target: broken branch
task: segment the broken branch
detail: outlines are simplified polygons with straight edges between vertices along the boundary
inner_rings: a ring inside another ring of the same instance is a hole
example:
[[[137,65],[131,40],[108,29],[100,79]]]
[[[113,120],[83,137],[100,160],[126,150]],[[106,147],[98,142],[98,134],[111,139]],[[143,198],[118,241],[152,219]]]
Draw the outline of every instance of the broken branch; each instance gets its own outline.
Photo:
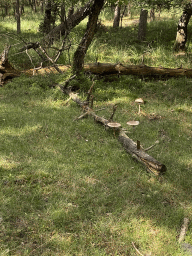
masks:
[[[114,115],[117,108],[117,105],[114,105],[113,107],[113,111],[111,117],[109,119],[110,123],[113,119]]]
[[[134,248],[139,255],[144,256],[136,247],[133,241],[132,244]]]
[[[122,144],[126,151],[134,158],[145,166],[146,166],[148,171],[156,175],[156,176],[166,171],[166,166],[147,154],[142,148],[138,149],[137,148],[137,143],[136,143],[129,138],[125,133],[123,128],[118,128],[119,134],[119,140]],[[106,128],[107,124],[108,126],[109,120],[106,119],[95,114],[95,113],[88,105],[87,107],[86,101],[84,102],[74,93],[70,91],[65,89],[64,92],[68,94],[72,100],[76,102],[80,107],[82,107],[85,112],[86,112],[85,115],[89,115],[93,117],[95,121],[100,123],[104,125]]]
[[[181,229],[178,241],[180,243],[184,241],[188,227],[189,223],[189,219],[188,218],[184,218],[184,221],[182,226]]]
[[[91,95],[94,85],[94,80],[93,83],[90,88],[87,94],[87,101],[86,99],[88,106],[89,104],[89,103]]]

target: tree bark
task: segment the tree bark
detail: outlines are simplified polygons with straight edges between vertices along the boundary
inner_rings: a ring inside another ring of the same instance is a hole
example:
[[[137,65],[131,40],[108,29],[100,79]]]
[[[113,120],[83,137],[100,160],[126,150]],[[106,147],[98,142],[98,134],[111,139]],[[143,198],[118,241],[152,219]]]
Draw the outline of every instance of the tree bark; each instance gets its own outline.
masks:
[[[144,65],[133,65],[125,66],[121,64],[100,63],[92,63],[90,64],[85,64],[84,67],[84,71],[86,72],[90,72],[94,74],[103,75],[111,75],[115,74],[122,75],[134,75],[141,76],[162,77],[184,77],[184,76],[188,77],[192,77],[192,69],[176,68],[174,69],[170,68],[156,67],[152,67]]]
[[[18,77],[21,75],[20,71],[14,69],[10,63],[9,64],[8,58],[8,54],[10,47],[5,47],[4,51],[1,53],[0,58],[0,86],[3,86],[8,80],[13,78]]]
[[[165,172],[166,170],[166,166],[155,159],[151,156],[146,153],[142,148],[138,149],[137,148],[137,144],[127,136],[123,130],[124,129],[118,128],[117,130],[119,133],[118,139],[121,143],[127,152],[135,159],[144,165],[147,169],[150,172],[157,176]],[[87,114],[93,117],[95,121],[100,123],[109,128],[108,124],[110,121],[106,119],[95,114],[95,113],[92,108],[90,108],[87,104],[87,100],[86,102],[82,102],[80,98],[74,93],[70,91],[64,90],[64,92],[68,94],[72,100],[76,102],[78,105],[82,107]],[[85,115],[84,113],[83,118]]]
[[[81,41],[74,54],[73,61],[73,68],[74,72],[78,74],[79,73],[83,70],[84,60],[84,58],[86,54],[88,48],[91,43],[95,33],[96,32],[98,17],[102,8],[104,4],[104,0],[95,0],[93,5],[91,9],[91,11],[89,15],[89,19],[87,24],[87,28],[85,33]]]
[[[17,34],[20,34],[21,33],[20,22],[20,4],[19,0],[17,0],[16,3],[16,13],[17,27]]]
[[[147,23],[147,18],[148,12],[147,10],[143,10],[142,8],[140,15],[139,25],[138,36],[138,40],[140,41],[144,41],[146,37]]]
[[[143,65],[136,65],[124,66],[121,64],[99,63],[93,63],[89,64],[85,64],[84,67],[84,72],[90,73],[103,76],[106,75],[133,75],[145,77],[163,78],[176,77],[185,77],[192,78],[192,69],[188,69],[178,68],[175,69],[159,67],[151,67]],[[56,72],[54,67],[47,67],[35,71],[35,74],[41,74],[52,73]],[[71,68],[70,66],[60,65],[57,67],[63,72],[65,72]],[[34,69],[30,69],[23,72],[29,75],[33,74]]]
[[[118,3],[115,8],[114,16],[113,27],[114,28],[115,28],[119,27],[120,19],[121,6],[118,4],[120,3]]]
[[[127,152],[135,159],[140,162],[147,167],[147,170],[157,176],[158,175],[165,172],[166,170],[166,166],[155,159],[146,153],[143,148],[137,149],[137,143],[136,143],[128,137],[122,129],[121,129],[119,137],[119,141],[120,141]]]
[[[89,15],[91,9],[92,3],[93,5],[93,0],[90,0],[89,2],[72,14],[69,15],[69,17],[67,17],[66,22],[62,22],[61,24],[57,26],[53,29],[46,35],[42,41],[43,43],[49,45],[51,42],[52,44],[54,40],[59,38],[61,36],[65,35],[67,31],[67,33],[68,33],[85,18]]]
[[[46,34],[50,32],[51,30],[52,13],[52,4],[51,0],[48,0],[45,7],[45,11],[44,18],[43,22],[39,25],[39,30],[44,33]]]
[[[192,14],[192,3],[186,5],[183,11],[183,13],[179,20],[179,22],[177,28],[176,40],[174,46],[174,50],[177,51],[181,51],[185,50],[185,46],[187,41],[187,27]]]
[[[61,23],[64,23],[65,21],[66,16],[65,5],[64,1],[62,1],[61,6],[60,17],[61,15],[60,19]]]
[[[151,22],[155,20],[155,11],[154,6],[152,9],[151,7],[150,14],[150,20]]]

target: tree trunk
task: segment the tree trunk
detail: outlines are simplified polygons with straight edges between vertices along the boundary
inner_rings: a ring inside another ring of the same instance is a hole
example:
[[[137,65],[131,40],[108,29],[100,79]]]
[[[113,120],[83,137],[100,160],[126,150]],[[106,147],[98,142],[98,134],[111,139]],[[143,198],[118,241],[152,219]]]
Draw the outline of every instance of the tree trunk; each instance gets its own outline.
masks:
[[[153,7],[150,11],[150,18],[151,22],[155,20],[155,9]]]
[[[5,4],[4,8],[5,12],[5,16],[9,15],[8,14],[8,8],[9,8],[7,4]]]
[[[40,3],[40,7],[42,14],[44,11],[44,0],[42,0]]]
[[[120,19],[121,6],[118,4],[117,5],[115,8],[114,16],[113,27],[114,28],[115,28],[119,27]]]
[[[143,10],[142,8],[140,15],[139,25],[138,36],[138,40],[140,41],[144,41],[146,37],[147,23],[147,18],[148,12],[147,10]]]
[[[69,17],[67,17],[66,22],[62,22],[61,24],[57,26],[48,33],[48,35],[44,37],[43,42],[43,43],[48,45],[52,43],[53,43],[54,40],[66,34],[66,32],[68,33],[86,17],[89,15],[93,0],[90,0],[89,2],[82,7],[80,8]]]
[[[65,5],[64,0],[61,5],[60,18],[61,23],[64,23],[66,18],[66,16]]]
[[[9,64],[8,58],[8,54],[10,47],[6,47],[2,53],[1,52],[0,59],[0,86],[1,86],[7,82],[8,80],[13,78],[18,77],[21,75],[20,71],[14,69],[10,63]]]
[[[127,15],[125,15],[129,17],[130,15],[130,19],[132,15],[131,14],[131,3],[128,3],[127,6]]]
[[[95,0],[93,5],[91,9],[91,13],[89,15],[89,19],[87,24],[87,28],[85,33],[81,41],[74,54],[73,61],[73,69],[77,74],[83,70],[84,60],[84,58],[86,54],[88,48],[91,43],[95,33],[97,26],[98,17],[102,8],[104,4],[104,0]]]
[[[39,25],[39,27],[40,31],[46,34],[48,34],[51,30],[51,24],[52,14],[51,16],[52,7],[51,0],[48,0],[46,5],[45,8],[45,13],[43,22]]]
[[[33,0],[33,9],[36,14],[37,11],[36,4],[36,0]]]
[[[17,33],[18,35],[21,31],[20,24],[20,5],[19,0],[17,0],[16,3],[16,13],[17,27]]]
[[[182,16],[180,17],[179,22],[177,27],[177,31],[176,40],[174,46],[174,50],[177,51],[181,51],[185,50],[185,46],[187,41],[187,27],[192,14],[192,4],[187,4],[184,9],[183,12]]]
[[[56,1],[55,3],[52,4],[51,11],[51,20],[52,28],[56,27],[55,26],[55,24],[57,16],[58,5]]]
[[[20,8],[20,14],[21,16],[24,12],[24,5],[22,4]]]

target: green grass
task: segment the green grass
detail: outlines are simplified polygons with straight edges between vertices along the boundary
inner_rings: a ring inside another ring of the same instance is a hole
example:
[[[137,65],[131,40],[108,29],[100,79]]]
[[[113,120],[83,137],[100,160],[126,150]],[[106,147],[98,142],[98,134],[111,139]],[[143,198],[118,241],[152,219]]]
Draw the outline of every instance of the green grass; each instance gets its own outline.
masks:
[[[0,255],[117,255],[137,255],[132,243],[133,242],[142,254],[180,256],[185,255],[178,244],[177,238],[184,217],[192,217],[191,189],[192,185],[191,175],[192,165],[191,151],[192,135],[192,100],[191,79],[183,78],[164,80],[142,79],[131,76],[112,77],[110,82],[105,78],[95,81],[94,92],[94,108],[101,117],[109,118],[114,104],[118,105],[114,120],[120,122],[124,128],[128,128],[128,134],[135,142],[138,138],[145,149],[159,139],[159,143],[148,153],[167,166],[167,172],[161,177],[154,177],[146,171],[144,167],[127,154],[112,132],[97,123],[90,117],[77,121],[72,121],[83,113],[73,101],[67,102],[68,97],[62,94],[58,88],[50,88],[55,84],[64,82],[71,74],[67,73],[63,75],[39,76],[29,78],[24,76],[15,79],[0,88],[0,208]],[[93,62],[96,54],[100,55],[98,61],[118,61],[138,64],[147,44],[138,44],[133,36],[127,42],[121,39],[133,29],[129,28],[114,31],[110,28],[108,34],[99,31],[85,59]],[[168,67],[174,66],[170,38],[162,39],[159,35],[165,23],[156,22],[148,27],[151,31],[151,38],[158,38],[146,60],[153,65],[164,62]],[[85,98],[86,92],[92,83],[86,76],[81,84],[80,97]],[[128,120],[139,120],[140,124],[134,131],[125,125]],[[138,108],[133,101],[140,96],[146,101],[141,107],[141,115],[138,115]],[[83,25],[79,24],[79,35],[74,32],[74,41],[78,42],[78,37],[82,34]],[[192,244],[191,223],[185,240]],[[18,67],[25,64],[26,59],[22,59],[23,64],[13,56],[14,65]],[[185,58],[185,65],[190,66],[189,59]],[[174,63],[179,65],[179,59]]]

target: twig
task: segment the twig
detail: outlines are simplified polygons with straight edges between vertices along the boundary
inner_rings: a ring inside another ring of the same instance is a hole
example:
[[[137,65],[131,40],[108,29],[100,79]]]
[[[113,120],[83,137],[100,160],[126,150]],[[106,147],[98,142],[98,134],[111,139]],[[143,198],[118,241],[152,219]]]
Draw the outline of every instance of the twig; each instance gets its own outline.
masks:
[[[159,143],[158,139],[155,143],[156,144],[154,144],[149,147],[145,149],[144,150],[144,151],[148,151],[149,150]]]
[[[65,90],[67,87],[70,81],[74,79],[76,76],[77,75],[74,75],[72,76],[68,79],[66,80],[63,86],[61,85],[59,85],[63,92],[65,92]]]
[[[90,108],[93,109],[93,102],[94,96],[92,94],[91,97]]]
[[[57,50],[59,51],[58,52],[55,57],[54,62],[55,63],[56,63],[60,56],[63,51],[64,51],[65,47],[64,48],[65,44],[68,34],[68,32],[66,32],[65,36],[62,42],[61,48]],[[70,44],[69,49],[71,46]],[[68,49],[68,47],[65,48]]]
[[[66,100],[64,105],[66,106],[71,99],[71,97],[68,97],[70,98]]]
[[[73,120],[74,121],[79,120],[87,116],[88,114],[88,112],[86,112],[84,113],[78,117]]]
[[[34,67],[33,71],[33,75],[35,75],[35,71],[38,70],[42,69],[42,64],[44,63],[41,62],[40,66],[36,68]]]
[[[93,110],[96,112],[101,111],[107,109],[105,108],[100,108],[102,109]]]
[[[90,97],[94,86],[94,80],[93,83],[90,88],[88,92],[87,93],[87,100],[86,101],[89,106]]]
[[[134,248],[139,255],[144,256],[136,247],[133,241],[132,244]]]
[[[113,117],[117,108],[117,105],[114,105],[113,108],[113,112],[110,118],[109,117],[109,122],[113,120]]]
[[[40,45],[39,48],[50,62],[52,63],[54,68],[60,73],[62,73],[62,71],[57,67],[55,63],[52,59],[47,53],[44,48]]]
[[[181,228],[181,229],[178,241],[180,243],[184,241],[186,233],[188,228],[189,220],[188,218],[184,218],[184,222]]]

